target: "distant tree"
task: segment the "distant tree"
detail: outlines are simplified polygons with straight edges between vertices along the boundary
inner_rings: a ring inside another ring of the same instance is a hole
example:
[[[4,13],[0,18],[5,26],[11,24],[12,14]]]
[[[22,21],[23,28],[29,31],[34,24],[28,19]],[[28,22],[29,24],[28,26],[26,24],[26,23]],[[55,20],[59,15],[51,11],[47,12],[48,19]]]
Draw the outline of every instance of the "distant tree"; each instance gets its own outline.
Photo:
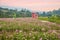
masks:
[[[13,18],[16,18],[16,13],[14,11],[13,16]]]
[[[46,13],[44,11],[42,15],[44,18],[46,15]]]

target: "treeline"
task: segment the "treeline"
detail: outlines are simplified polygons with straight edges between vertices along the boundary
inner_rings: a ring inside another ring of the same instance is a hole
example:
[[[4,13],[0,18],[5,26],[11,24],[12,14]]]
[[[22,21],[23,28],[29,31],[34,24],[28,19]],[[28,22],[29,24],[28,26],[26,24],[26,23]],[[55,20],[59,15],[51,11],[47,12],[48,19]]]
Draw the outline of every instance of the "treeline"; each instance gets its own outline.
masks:
[[[20,17],[31,17],[32,15],[32,11],[26,9],[22,9],[18,11],[17,9],[13,9],[5,8],[0,7],[0,18],[10,18],[17,17],[15,18]],[[40,12],[42,11],[36,12],[38,15],[38,16],[47,17],[56,16],[60,17],[60,9],[57,10],[56,10],[45,12]]]
[[[22,9],[18,11],[17,9],[12,9],[4,8],[0,7],[0,18],[8,18],[19,17],[31,17],[31,11],[30,11],[26,9]]]
[[[40,16],[45,17],[57,16],[60,16],[60,9],[56,10],[46,12],[42,12],[40,15]]]

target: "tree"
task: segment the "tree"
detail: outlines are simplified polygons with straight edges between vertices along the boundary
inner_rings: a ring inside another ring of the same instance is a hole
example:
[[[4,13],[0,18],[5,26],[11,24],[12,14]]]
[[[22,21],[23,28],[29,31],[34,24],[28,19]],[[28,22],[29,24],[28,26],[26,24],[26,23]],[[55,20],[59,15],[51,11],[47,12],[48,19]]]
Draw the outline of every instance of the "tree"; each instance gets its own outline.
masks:
[[[14,11],[13,16],[13,18],[16,18],[16,13]]]

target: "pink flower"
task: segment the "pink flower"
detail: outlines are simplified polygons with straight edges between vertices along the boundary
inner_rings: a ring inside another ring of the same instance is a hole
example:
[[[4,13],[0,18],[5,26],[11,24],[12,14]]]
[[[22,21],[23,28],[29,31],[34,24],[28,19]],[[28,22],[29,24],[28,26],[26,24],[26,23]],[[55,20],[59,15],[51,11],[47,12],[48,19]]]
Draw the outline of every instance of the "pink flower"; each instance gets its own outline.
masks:
[[[42,38],[39,39],[42,40]]]

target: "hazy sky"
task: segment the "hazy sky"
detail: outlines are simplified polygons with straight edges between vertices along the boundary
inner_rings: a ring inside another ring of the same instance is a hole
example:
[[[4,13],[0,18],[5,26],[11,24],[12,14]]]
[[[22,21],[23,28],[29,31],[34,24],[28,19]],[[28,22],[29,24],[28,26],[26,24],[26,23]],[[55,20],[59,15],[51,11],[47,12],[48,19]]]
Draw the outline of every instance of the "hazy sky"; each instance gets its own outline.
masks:
[[[0,0],[0,6],[7,6],[14,7],[18,7],[30,9],[34,11],[47,11],[60,8],[60,0]]]

